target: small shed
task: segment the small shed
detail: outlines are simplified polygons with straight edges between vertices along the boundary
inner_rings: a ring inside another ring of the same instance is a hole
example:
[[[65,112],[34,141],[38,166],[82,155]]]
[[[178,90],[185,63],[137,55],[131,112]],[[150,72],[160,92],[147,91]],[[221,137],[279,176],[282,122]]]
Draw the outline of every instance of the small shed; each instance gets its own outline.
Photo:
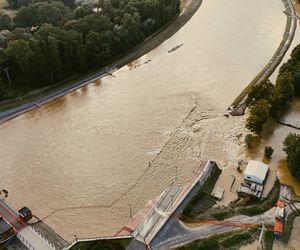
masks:
[[[263,184],[266,178],[266,176],[268,172],[268,165],[265,164],[259,161],[250,160],[248,163],[246,168],[244,172],[244,179],[248,181],[253,182],[260,184]]]

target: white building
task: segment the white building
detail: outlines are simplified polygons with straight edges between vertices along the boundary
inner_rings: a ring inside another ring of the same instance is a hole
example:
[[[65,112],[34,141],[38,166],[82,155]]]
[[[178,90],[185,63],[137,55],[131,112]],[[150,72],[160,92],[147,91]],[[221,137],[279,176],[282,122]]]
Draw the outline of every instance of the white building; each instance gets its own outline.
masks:
[[[263,184],[266,178],[266,176],[268,172],[268,165],[265,164],[259,161],[250,160],[248,163],[246,168],[244,172],[244,179],[248,181],[254,182],[259,184]]]

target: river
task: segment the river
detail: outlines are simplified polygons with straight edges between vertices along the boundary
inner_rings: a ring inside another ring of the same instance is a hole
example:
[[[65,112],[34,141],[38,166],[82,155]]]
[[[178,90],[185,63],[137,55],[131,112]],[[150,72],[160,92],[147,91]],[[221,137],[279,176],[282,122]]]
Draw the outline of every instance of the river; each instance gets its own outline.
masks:
[[[158,196],[175,178],[175,167],[179,168],[176,183],[183,184],[190,179],[200,159],[215,159],[221,165],[235,164],[241,142],[237,134],[245,132],[240,117],[227,119],[223,114],[225,109],[271,58],[282,38],[286,22],[282,0],[253,0],[249,1],[233,0],[204,0],[202,6],[189,22],[178,32],[158,47],[138,60],[114,73],[115,77],[109,76],[95,82],[66,96],[0,125],[1,187],[9,191],[8,202],[18,209],[25,205],[31,208],[36,215],[41,218],[69,242],[75,239],[74,234],[79,238],[110,235],[119,230],[129,219],[129,206],[135,214],[146,205],[148,201]],[[171,53],[167,51],[182,42],[183,46]]]

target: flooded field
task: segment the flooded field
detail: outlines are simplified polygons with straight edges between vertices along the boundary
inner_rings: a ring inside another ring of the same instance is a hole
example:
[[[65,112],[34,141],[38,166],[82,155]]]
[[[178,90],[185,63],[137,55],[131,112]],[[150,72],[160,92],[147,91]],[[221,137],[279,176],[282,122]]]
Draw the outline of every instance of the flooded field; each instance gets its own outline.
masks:
[[[42,219],[69,242],[73,241],[75,237],[82,238],[115,234],[130,218],[130,205],[135,213],[146,205],[148,201],[159,195],[175,178],[175,167],[178,171],[177,183],[182,184],[189,180],[201,159],[216,160],[221,167],[236,166],[240,149],[242,144],[241,135],[245,133],[241,118],[225,118],[223,113],[241,91],[271,58],[282,38],[286,21],[281,0],[257,0],[247,1],[205,0],[193,18],[176,34],[153,51],[115,73],[115,77],[107,77],[40,108],[0,125],[1,187],[9,190],[9,197],[7,201],[17,209],[25,205],[31,208],[36,215]],[[172,53],[167,52],[180,43],[184,45]]]

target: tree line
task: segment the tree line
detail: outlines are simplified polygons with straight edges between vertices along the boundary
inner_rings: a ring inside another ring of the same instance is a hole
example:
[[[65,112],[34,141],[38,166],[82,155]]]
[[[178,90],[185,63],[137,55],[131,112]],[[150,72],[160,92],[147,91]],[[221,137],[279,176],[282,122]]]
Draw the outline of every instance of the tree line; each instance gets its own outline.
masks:
[[[293,49],[290,59],[280,68],[278,76],[274,85],[268,80],[260,84],[253,87],[249,93],[246,101],[250,108],[250,113],[245,126],[251,131],[259,135],[263,129],[263,125],[268,119],[270,117],[278,121],[280,118],[288,108],[295,96],[300,96],[300,45],[299,45]],[[283,142],[283,149],[287,155],[287,165],[290,172],[294,177],[300,180],[300,135],[298,134],[290,133]]]
[[[180,0],[100,0],[95,3],[87,1],[77,6],[73,0],[54,1],[26,0],[8,0],[10,8],[18,9],[14,19],[0,11],[0,101],[17,95],[23,94],[33,89],[40,88],[66,79],[75,74],[82,74],[91,69],[102,67],[110,60],[123,54],[141,42],[148,36],[152,34],[180,12]],[[7,72],[9,73],[10,79],[8,79]]]
[[[246,102],[250,107],[250,115],[247,121],[246,126],[248,129],[259,135],[263,128],[263,125],[269,117],[271,117],[276,120],[278,120],[288,108],[290,104],[295,96],[300,96],[300,44],[294,48],[292,52],[289,60],[281,66],[278,76],[274,85],[268,80],[263,82],[260,84],[253,87],[248,94]]]

